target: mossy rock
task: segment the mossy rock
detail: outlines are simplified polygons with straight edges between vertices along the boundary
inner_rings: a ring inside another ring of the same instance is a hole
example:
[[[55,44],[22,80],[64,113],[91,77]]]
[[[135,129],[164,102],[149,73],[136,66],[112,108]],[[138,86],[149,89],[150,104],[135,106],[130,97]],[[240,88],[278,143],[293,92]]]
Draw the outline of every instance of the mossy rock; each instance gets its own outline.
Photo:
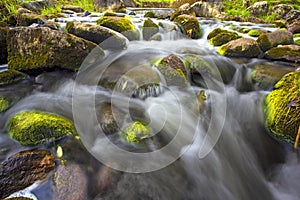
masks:
[[[18,113],[11,117],[8,124],[8,130],[11,137],[16,140],[20,142],[20,144],[27,146],[28,145],[30,146],[44,143],[50,140],[56,140],[68,135],[75,134],[76,132],[75,128],[72,122],[65,118],[55,114],[35,111],[24,111]]]
[[[254,83],[261,89],[266,90],[272,89],[274,87],[275,83],[279,81],[284,75],[293,71],[294,71],[294,68],[281,66],[275,66],[274,64],[260,63],[258,64],[256,64],[252,72],[251,73],[251,78]]]
[[[279,45],[284,45],[293,44],[294,42],[292,33],[284,30],[278,30],[271,33],[266,33],[262,34],[258,37],[257,42],[262,50],[265,51],[269,50],[270,49]]]
[[[253,58],[259,56],[261,53],[261,51],[256,41],[252,39],[248,38],[239,38],[241,39],[234,40],[227,43],[218,48],[217,51],[220,55],[232,57],[240,57]]]
[[[107,11],[102,15],[105,16],[117,16],[117,14],[113,12],[109,11]]]
[[[275,47],[265,52],[265,56],[267,59],[276,60],[283,60],[292,62],[296,62],[296,63],[300,62],[300,46],[296,45],[280,45],[282,46]]]
[[[21,26],[29,26],[34,23],[38,23],[41,18],[43,18],[43,16],[32,13],[21,13],[23,14],[19,14],[18,19],[18,25]]]
[[[7,35],[9,31],[9,28],[7,27],[0,27],[0,64],[6,64],[7,62],[8,53],[7,50],[7,44],[6,39],[7,41]]]
[[[266,96],[264,108],[265,118],[265,123],[267,128],[273,136],[281,140],[283,140],[293,144],[295,141],[300,123],[300,72],[292,72],[285,75],[280,81],[276,83],[273,90]]]
[[[144,16],[146,18],[155,18],[155,13],[151,11],[147,12]]]
[[[217,35],[209,40],[209,43],[214,46],[220,46],[229,42],[236,39],[240,38],[242,37],[237,34],[238,33],[232,32],[224,32],[217,34]]]
[[[72,35],[62,31],[53,30],[46,27],[37,28],[25,27],[18,27],[10,30],[7,37],[8,47],[8,68],[32,74],[40,73],[44,71],[49,71],[57,69],[65,69],[73,71],[77,71],[80,67],[84,60],[92,50],[99,55],[98,57],[99,61],[103,58],[104,54],[103,50],[94,43]]]
[[[197,39],[201,38],[202,34],[202,30],[199,23],[197,18],[194,16],[189,15],[185,14],[179,16],[174,19],[174,22],[178,23],[181,27],[182,26],[188,36],[193,39]]]
[[[138,40],[139,38],[139,33],[136,29],[133,23],[128,19],[124,17],[106,16],[104,16],[99,19],[95,22],[99,25],[109,28],[122,34],[130,40]]]
[[[293,34],[293,38],[295,38],[300,37],[300,33],[295,33],[297,34]]]
[[[300,46],[300,39],[298,39],[294,41],[294,45],[295,44]]]
[[[253,29],[255,30],[250,30],[248,33],[249,36],[254,37],[259,37],[262,33],[266,33],[266,32],[261,30],[257,30]]]
[[[143,34],[143,39],[146,40],[150,40],[150,38],[154,35],[159,32],[159,26],[156,24],[150,19],[146,19],[143,24],[142,32]]]
[[[97,25],[84,23],[80,22],[68,22],[65,28],[68,33],[72,34],[98,44],[99,44],[99,46],[105,49],[126,49],[128,44],[128,40],[126,37],[119,33],[115,31],[105,27]]]
[[[0,86],[8,85],[11,84],[19,82],[28,78],[29,77],[25,74],[21,72],[14,70],[9,69],[9,70],[4,71],[0,72]]]
[[[121,137],[125,138],[126,141],[130,143],[138,143],[142,141],[144,139],[150,138],[152,136],[152,132],[151,128],[145,125],[141,122],[139,121],[135,121],[130,124],[122,131],[121,132]]]
[[[7,98],[0,96],[0,113],[1,113],[8,109],[10,105],[11,102]]]
[[[217,28],[213,30],[207,35],[207,39],[209,40],[214,37],[221,33],[226,33],[231,32],[227,30],[222,28]]]

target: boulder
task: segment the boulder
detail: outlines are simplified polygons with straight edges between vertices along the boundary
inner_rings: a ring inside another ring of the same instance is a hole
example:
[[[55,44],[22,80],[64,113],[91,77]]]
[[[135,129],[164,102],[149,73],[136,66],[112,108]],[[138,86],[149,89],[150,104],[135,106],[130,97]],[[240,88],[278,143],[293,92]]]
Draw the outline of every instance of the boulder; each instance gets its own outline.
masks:
[[[65,10],[69,10],[74,12],[75,13],[83,13],[84,11],[84,9],[78,6],[70,5],[65,5],[61,7],[62,11]]]
[[[292,9],[292,10],[288,12],[284,18],[287,22],[289,24],[294,23],[292,22],[299,21],[300,19],[300,11],[298,10]]]
[[[7,41],[7,35],[9,31],[9,28],[7,27],[0,27],[0,64],[6,64],[7,62],[7,55],[8,57],[7,48],[7,44],[6,39]]]
[[[10,70],[1,71],[0,74],[0,86],[3,86],[16,83],[26,79],[29,77],[27,75],[21,72],[15,70],[9,69]]]
[[[65,28],[67,32],[95,43],[100,45],[99,46],[105,49],[126,49],[128,44],[128,40],[126,37],[119,33],[108,28],[102,26],[91,24],[79,22],[68,22]]]
[[[193,39],[197,39],[201,38],[202,34],[202,30],[199,23],[197,18],[194,16],[184,14],[175,18],[174,21],[175,22],[181,26],[182,26],[188,36]]]
[[[238,33],[227,31],[229,32],[223,32],[218,34],[214,37],[209,40],[209,43],[214,46],[220,46],[229,42],[233,40],[235,40],[242,37],[237,34]]]
[[[190,4],[188,3],[186,3],[182,5],[172,13],[171,12],[170,19],[171,21],[176,20],[174,19],[181,15],[185,14],[190,15],[195,15],[195,14],[190,8]]]
[[[14,139],[20,142],[21,145],[30,146],[44,143],[51,140],[56,140],[71,134],[76,134],[76,130],[72,122],[65,118],[61,116],[55,114],[35,111],[24,111],[18,113],[11,117],[8,124],[8,131],[10,136]]]
[[[258,44],[255,40],[248,38],[241,38],[239,39],[230,41],[230,42],[223,45],[219,48],[218,49],[217,51],[220,55],[234,57],[242,57],[251,58],[258,57],[261,53],[261,49],[260,49]]]
[[[276,60],[283,60],[292,62],[296,62],[296,63],[300,62],[300,46],[298,45],[293,44],[291,45],[281,45],[273,48],[265,52],[265,56],[267,59]]]
[[[52,0],[38,0],[34,1],[31,1],[22,3],[22,6],[27,9],[36,13],[39,13],[40,14],[43,9],[46,8],[52,7],[54,5],[54,1]]]
[[[228,33],[229,31],[229,30],[221,28],[217,28],[213,30],[207,35],[207,39],[209,40],[214,37],[221,33]]]
[[[18,24],[16,25],[23,26],[29,26],[35,23],[38,23],[42,18],[42,16],[40,15],[38,15],[34,13],[22,13],[24,14],[19,14],[18,19]]]
[[[295,21],[295,22],[291,24],[287,27],[287,31],[289,31],[293,34],[295,34],[300,33],[300,21]]]
[[[0,96],[0,113],[4,112],[5,111],[9,108],[11,102],[7,98]]]
[[[262,34],[258,37],[257,41],[260,47],[263,51],[266,51],[270,49],[279,45],[282,45],[293,44],[293,34],[288,31],[282,30],[278,30],[271,33],[268,33]]]
[[[281,19],[285,17],[289,11],[290,11],[294,8],[292,6],[285,4],[279,4],[277,5],[276,5],[272,7],[272,11],[271,12],[276,15],[277,20],[278,19]]]
[[[77,71],[80,67],[85,58],[92,50],[97,51],[100,60],[104,55],[103,50],[95,44],[86,40],[76,37],[62,31],[53,30],[46,27],[37,28],[23,27],[11,29],[8,34],[8,68],[29,73],[39,73],[43,71],[47,71],[57,69],[66,69],[74,71]]]
[[[257,2],[255,3],[251,6],[246,9],[249,10],[251,15],[256,16],[258,16],[267,15],[268,11],[268,2],[266,1],[259,1],[261,2]]]
[[[253,70],[251,73],[251,78],[252,82],[256,84],[260,89],[267,90],[272,89],[276,82],[277,82],[286,74],[295,70],[291,67],[279,66],[272,63],[273,64],[265,63],[259,63],[255,65]]]
[[[273,90],[266,96],[264,104],[265,124],[271,135],[281,140],[294,144],[295,148],[299,145],[294,141],[296,141],[297,133],[299,134],[300,118],[299,114],[300,112],[300,98],[299,93],[300,87],[300,71],[297,72],[292,72],[285,75],[280,81],[276,83]]]
[[[45,150],[31,150],[27,151],[23,151],[15,154],[10,157],[5,161],[0,164],[0,198],[2,199],[8,196],[13,193],[26,188],[31,185],[36,181],[45,179],[50,171],[54,169],[55,165],[54,157],[49,151]]]
[[[118,32],[122,34],[130,40],[138,40],[139,38],[139,33],[132,22],[128,19],[124,17],[108,16],[104,16],[97,20],[97,24],[111,29]]]
[[[146,40],[150,40],[150,38],[154,35],[159,32],[159,26],[156,24],[149,18],[144,21],[142,31],[143,35],[143,39]]]
[[[146,18],[155,18],[156,16],[156,15],[153,11],[149,11],[143,16]]]
[[[216,16],[216,15],[221,13],[222,3],[223,2],[219,1],[215,0],[217,1],[199,1],[191,5],[190,9],[191,11],[191,13],[196,13],[194,14],[198,17],[212,17]]]

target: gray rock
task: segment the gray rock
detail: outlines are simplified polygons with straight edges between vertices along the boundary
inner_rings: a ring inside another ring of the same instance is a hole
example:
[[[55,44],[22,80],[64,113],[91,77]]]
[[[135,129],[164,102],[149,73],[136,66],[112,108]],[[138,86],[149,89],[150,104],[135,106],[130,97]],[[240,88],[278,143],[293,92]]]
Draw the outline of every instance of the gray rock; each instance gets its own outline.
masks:
[[[190,10],[193,12],[191,13],[195,13],[197,17],[213,17],[216,15],[221,13],[222,3],[221,1],[209,1],[207,2],[199,1],[191,5]]]
[[[84,9],[78,6],[68,5],[66,5],[62,7],[62,10],[66,10],[73,11],[75,13],[83,13],[84,11]]]
[[[276,5],[273,7],[271,12],[275,14],[276,14],[276,18],[279,19],[284,18],[288,12],[292,10],[293,8],[292,6],[284,4],[280,4]]]
[[[268,33],[262,34],[258,37],[257,41],[261,49],[264,51],[268,50],[279,45],[282,45],[293,44],[293,36],[291,32],[282,30],[278,30],[271,33]]]
[[[268,5],[267,1],[260,1],[262,2],[257,2],[255,3],[251,6],[246,9],[249,10],[251,14],[252,15],[254,16],[267,15],[268,11]]]

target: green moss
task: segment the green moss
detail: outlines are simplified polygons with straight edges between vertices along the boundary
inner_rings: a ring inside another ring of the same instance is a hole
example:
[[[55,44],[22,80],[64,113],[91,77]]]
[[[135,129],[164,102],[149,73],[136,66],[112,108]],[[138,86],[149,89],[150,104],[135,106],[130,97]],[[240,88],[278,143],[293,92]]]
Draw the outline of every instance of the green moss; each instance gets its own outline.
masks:
[[[298,34],[293,34],[293,38],[295,38],[300,37],[300,33],[296,33]]]
[[[189,37],[193,39],[197,39],[201,38],[202,34],[202,30],[198,21],[196,17],[194,16],[184,14],[175,18],[174,21],[175,22],[181,25],[184,29]]]
[[[152,36],[159,32],[159,26],[156,24],[150,19],[146,19],[144,22],[142,31],[143,35],[143,37],[145,40],[149,40]]]
[[[34,145],[41,144],[47,141],[51,140],[55,140],[71,134],[75,134],[76,132],[75,128],[72,122],[60,116],[55,114],[35,111],[24,111],[16,114],[9,120],[8,125],[8,129],[10,136],[14,139],[18,141],[23,145]]]
[[[264,109],[265,115],[265,120],[266,126],[269,130],[271,134],[280,139],[294,144],[300,123],[300,104],[299,106],[300,98],[300,72],[292,72],[287,74],[275,85],[273,90],[266,96]]]
[[[0,86],[16,83],[22,80],[25,80],[27,77],[27,75],[18,71],[14,70],[8,70],[0,72]]]
[[[257,41],[261,49],[264,51],[272,47],[272,45],[268,38],[269,37],[265,34],[261,34],[258,38]]]
[[[261,35],[262,31],[258,30],[250,30],[248,33],[249,36],[255,37],[259,37]]]
[[[139,38],[139,33],[136,29],[132,22],[128,19],[123,17],[114,17],[104,16],[99,19],[98,19],[96,23],[99,25],[112,29],[122,34],[130,40],[138,40]]]
[[[209,43],[214,46],[220,46],[229,42],[230,41],[240,38],[241,36],[240,37],[237,33],[233,32],[222,32],[218,34],[214,37],[209,40]]]
[[[0,96],[0,113],[1,113],[8,109],[10,105],[10,102],[7,98]]]
[[[300,39],[298,39],[294,41],[294,44],[299,45],[300,45]]]
[[[213,30],[208,34],[207,39],[209,40],[214,37],[221,33],[228,33],[229,31],[225,29],[221,28],[217,28]]]
[[[144,139],[149,138],[152,136],[152,132],[151,128],[138,121],[134,121],[121,132],[121,136],[123,136],[127,142],[132,143],[138,143],[142,141]]]
[[[293,58],[291,57],[299,57],[300,59],[300,51],[297,49],[292,49],[288,47],[275,47],[265,52],[265,57],[269,59],[273,59],[278,60],[282,59],[286,59],[288,60]]]
[[[107,11],[102,15],[105,16],[117,16],[117,14],[113,12],[109,11]]]
[[[151,11],[147,12],[144,16],[146,18],[155,18],[155,13]]]

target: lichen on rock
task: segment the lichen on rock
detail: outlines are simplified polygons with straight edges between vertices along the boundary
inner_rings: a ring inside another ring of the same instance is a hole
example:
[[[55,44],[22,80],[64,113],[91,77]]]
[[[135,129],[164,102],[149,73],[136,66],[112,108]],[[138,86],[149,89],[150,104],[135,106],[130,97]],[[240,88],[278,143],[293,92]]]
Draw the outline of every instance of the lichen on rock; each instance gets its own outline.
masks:
[[[41,144],[50,140],[54,140],[59,139],[67,135],[76,134],[75,128],[72,122],[65,118],[55,114],[43,112],[35,111],[22,111],[12,116],[8,123],[7,127],[9,133],[12,138],[18,141],[23,145],[34,145]]]

